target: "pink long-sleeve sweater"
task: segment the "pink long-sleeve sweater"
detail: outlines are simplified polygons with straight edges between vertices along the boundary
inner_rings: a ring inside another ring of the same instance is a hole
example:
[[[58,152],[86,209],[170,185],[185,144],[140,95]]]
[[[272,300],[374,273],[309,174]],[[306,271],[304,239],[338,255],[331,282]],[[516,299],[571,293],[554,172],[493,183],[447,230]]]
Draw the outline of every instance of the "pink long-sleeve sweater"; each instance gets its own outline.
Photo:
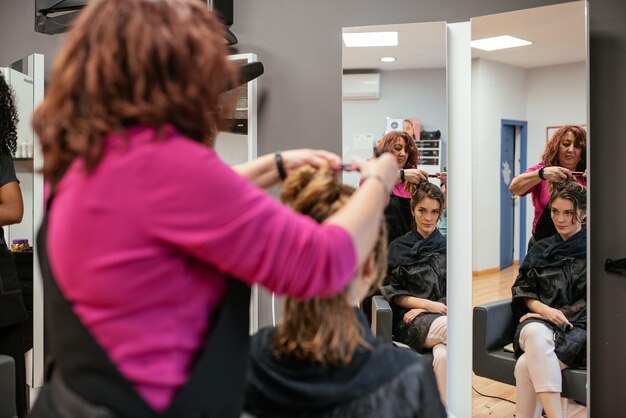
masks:
[[[64,295],[80,318],[125,377],[133,383],[142,397],[156,410],[162,411],[171,403],[177,391],[187,380],[194,356],[200,350],[213,314],[220,305],[225,291],[225,276],[231,275],[251,285],[257,283],[275,292],[300,297],[332,294],[343,288],[354,273],[356,262],[355,246],[346,230],[332,225],[322,225],[285,207],[224,164],[213,150],[183,137],[170,127],[157,139],[155,130],[145,127],[128,129],[127,138],[115,133],[106,139],[104,155],[96,170],[86,175],[81,161],[75,161],[58,185],[50,214],[47,246],[52,270]]]

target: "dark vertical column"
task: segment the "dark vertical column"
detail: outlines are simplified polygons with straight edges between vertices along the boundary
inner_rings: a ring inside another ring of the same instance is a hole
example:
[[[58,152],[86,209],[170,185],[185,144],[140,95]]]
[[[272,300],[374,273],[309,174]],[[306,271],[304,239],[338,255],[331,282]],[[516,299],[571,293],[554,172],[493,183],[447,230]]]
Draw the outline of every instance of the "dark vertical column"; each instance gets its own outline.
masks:
[[[590,363],[591,417],[609,417],[623,415],[626,390],[626,277],[604,272],[604,263],[607,258],[617,259],[626,257],[626,189],[623,184],[626,174],[626,140],[622,137],[626,129],[626,78],[626,3],[622,0],[591,0],[589,8],[590,40],[590,165],[590,282]]]

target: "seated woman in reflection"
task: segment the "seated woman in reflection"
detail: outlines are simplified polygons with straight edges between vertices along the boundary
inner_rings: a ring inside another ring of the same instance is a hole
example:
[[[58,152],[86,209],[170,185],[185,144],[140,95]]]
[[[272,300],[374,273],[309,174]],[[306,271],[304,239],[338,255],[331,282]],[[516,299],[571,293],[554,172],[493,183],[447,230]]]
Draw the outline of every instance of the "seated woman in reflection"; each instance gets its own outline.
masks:
[[[444,202],[444,196],[440,188],[428,182],[423,182],[416,186],[411,199],[411,210],[414,216],[413,230],[390,243],[387,277],[381,290],[386,299],[390,301],[393,310],[395,339],[420,352],[430,349],[433,351],[433,365],[440,393],[445,403],[446,391],[446,370],[447,366],[446,353],[447,338],[446,273],[446,239],[437,228]]]
[[[378,142],[375,149],[377,155],[388,152],[394,155],[400,168],[398,175],[398,180],[392,190],[389,203],[385,210],[385,216],[388,232],[389,243],[411,230],[412,216],[410,205],[411,194],[408,189],[413,185],[428,181],[428,173],[422,170],[416,169],[419,158],[419,152],[415,143],[407,132],[391,131],[383,136]],[[443,186],[447,178],[446,173],[438,173],[437,175]]]
[[[509,187],[512,194],[519,196],[524,196],[531,193],[534,212],[532,235],[528,245],[528,252],[535,241],[552,236],[557,232],[551,219],[549,205],[550,196],[549,185],[573,178],[582,185],[586,185],[586,132],[583,127],[574,125],[565,125],[556,131],[552,137],[547,143],[541,158],[541,162],[529,168],[523,173],[512,179]],[[581,173],[574,176],[572,173]]]
[[[252,337],[251,362],[245,394],[245,410],[257,417],[396,417],[445,417],[445,411],[438,395],[433,372],[419,360],[419,356],[411,350],[398,349],[375,338],[358,305],[369,292],[380,285],[386,263],[386,235],[382,226],[376,245],[363,266],[357,269],[350,284],[338,296],[300,300],[291,298],[285,300],[282,322],[276,327],[264,328]],[[289,175],[282,188],[281,198],[296,210],[322,222],[346,204],[354,189],[350,186],[339,184],[336,173],[328,167],[322,168],[302,167]]]
[[[549,418],[562,417],[560,397],[562,379],[561,370],[567,367],[586,367],[586,324],[587,320],[586,291],[586,231],[584,227],[586,219],[586,188],[574,181],[568,181],[554,187],[549,203],[551,216],[557,231],[555,236],[536,242],[522,263],[518,276],[512,288],[513,310],[519,322],[514,339],[514,345],[518,358],[515,369],[517,393],[517,418],[540,417],[542,405]]]

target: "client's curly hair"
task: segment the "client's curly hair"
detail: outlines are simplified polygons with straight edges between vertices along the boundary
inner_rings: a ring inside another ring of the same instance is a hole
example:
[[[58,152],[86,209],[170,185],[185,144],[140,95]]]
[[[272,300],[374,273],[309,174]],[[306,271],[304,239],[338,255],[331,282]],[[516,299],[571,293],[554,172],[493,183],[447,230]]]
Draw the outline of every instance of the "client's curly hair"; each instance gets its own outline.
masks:
[[[17,125],[19,121],[13,92],[6,82],[1,72],[0,75],[0,152],[8,152],[11,154],[15,154],[17,145]]]
[[[359,321],[347,298],[348,288],[339,294],[331,297],[321,297],[302,300],[287,298],[284,305],[283,318],[274,335],[273,344],[274,353],[278,356],[290,356],[300,360],[314,361],[322,364],[343,365],[349,364],[358,345],[369,347],[364,339]],[[283,184],[281,192],[281,200],[297,211],[310,216],[321,223],[344,206],[355,189],[339,182],[336,172],[329,165],[318,169],[310,166],[305,166],[291,172]],[[381,285],[387,262],[386,229],[383,221],[377,242],[374,249],[376,274],[377,278],[372,285],[372,291]]]
[[[576,221],[580,222],[585,227],[586,219],[580,219],[579,212],[586,213],[586,209],[587,195],[586,197],[587,188],[572,179],[569,179],[562,182],[556,183],[550,183],[549,188],[551,195],[549,205],[551,206],[554,200],[558,198],[566,199],[572,201]]]

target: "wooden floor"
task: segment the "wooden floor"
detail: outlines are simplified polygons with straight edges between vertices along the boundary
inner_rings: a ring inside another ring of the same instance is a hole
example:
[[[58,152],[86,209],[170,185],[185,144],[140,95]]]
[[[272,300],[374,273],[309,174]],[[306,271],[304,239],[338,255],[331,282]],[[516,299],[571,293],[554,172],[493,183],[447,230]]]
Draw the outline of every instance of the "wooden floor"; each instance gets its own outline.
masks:
[[[511,298],[511,287],[517,274],[517,267],[513,266],[500,272],[473,277],[473,306],[492,301]],[[473,405],[472,416],[476,418],[488,418],[513,417],[515,412],[515,404],[493,398],[482,396],[473,391]],[[478,391],[486,395],[495,396],[515,401],[515,387],[476,376],[473,376],[473,387]],[[570,401],[568,405],[567,418],[582,418],[587,417],[587,408]]]

